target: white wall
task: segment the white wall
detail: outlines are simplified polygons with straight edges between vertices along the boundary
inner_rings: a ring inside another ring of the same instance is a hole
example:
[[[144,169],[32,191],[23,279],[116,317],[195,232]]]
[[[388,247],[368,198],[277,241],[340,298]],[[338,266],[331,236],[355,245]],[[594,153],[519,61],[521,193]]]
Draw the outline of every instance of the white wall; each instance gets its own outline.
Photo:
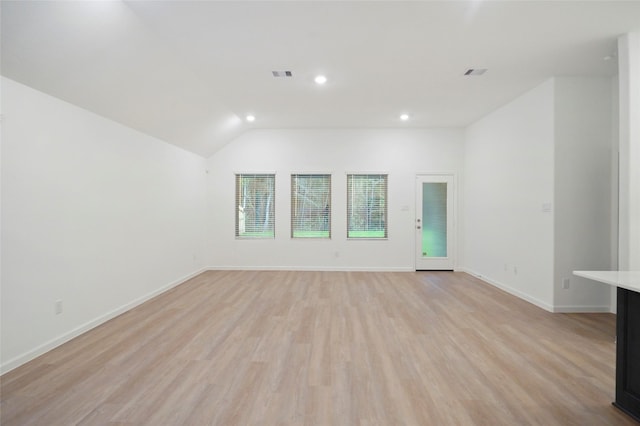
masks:
[[[464,172],[464,249],[465,269],[502,288],[548,310],[553,309],[553,211],[542,211],[545,204],[553,210],[554,165],[554,80],[549,80],[470,126],[466,131]]]
[[[620,37],[618,44],[619,66],[619,113],[620,117],[619,138],[619,210],[619,270],[640,270],[640,119],[640,54],[640,31]]]
[[[2,78],[2,85],[2,326],[1,368],[6,371],[140,302],[202,269],[204,258],[203,238],[206,184],[205,159],[132,130],[10,80]],[[63,314],[54,314],[54,302],[62,299]]]
[[[612,214],[610,226],[611,255],[610,258],[612,269],[618,269],[618,258],[619,242],[618,238],[619,220],[619,142],[619,125],[620,121],[619,108],[619,79],[617,75],[612,77],[611,82],[611,97],[612,101],[611,122],[612,157],[611,158],[611,207]],[[610,285],[610,305],[609,310],[612,314],[617,312],[617,288]]]
[[[415,203],[415,177],[417,173],[456,173],[459,180],[461,176],[463,153],[463,131],[458,129],[406,130],[377,129],[365,130],[328,129],[308,130],[257,130],[246,133],[211,157],[208,162],[209,176],[209,222],[207,254],[208,264],[215,268],[347,270],[410,270],[414,269]],[[388,173],[388,241],[346,241],[346,173]],[[290,174],[301,172],[332,173],[332,240],[291,240],[290,235]],[[276,172],[276,238],[272,240],[236,240],[234,234],[234,173]]]
[[[558,311],[610,311],[610,290],[608,286],[572,275],[573,270],[605,270],[616,269],[611,260],[612,246],[612,184],[614,177],[612,170],[612,157],[617,156],[612,141],[612,113],[611,78],[591,78],[563,77],[555,79],[555,161],[554,267],[555,271],[554,290],[554,309]],[[562,289],[563,279],[569,279],[569,289]]]
[[[572,276],[572,270],[608,269],[612,267],[612,224],[614,220],[612,204],[612,162],[613,150],[611,78],[596,78],[563,77],[550,79],[467,128],[465,147],[465,176],[464,247],[465,269],[493,284],[551,311],[608,311],[610,307],[610,293],[606,286]],[[564,279],[569,279],[569,289],[562,289]]]

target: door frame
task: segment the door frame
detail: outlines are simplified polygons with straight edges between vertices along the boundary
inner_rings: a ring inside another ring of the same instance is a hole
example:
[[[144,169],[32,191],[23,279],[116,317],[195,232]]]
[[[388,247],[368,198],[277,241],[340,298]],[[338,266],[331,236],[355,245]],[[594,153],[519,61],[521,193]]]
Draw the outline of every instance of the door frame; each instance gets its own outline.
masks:
[[[414,187],[414,208],[413,231],[414,251],[413,249],[414,270],[456,270],[458,249],[457,226],[457,215],[458,209],[457,196],[458,192],[457,183],[457,176],[455,172],[427,172],[423,173],[416,173]],[[423,178],[451,178],[451,188],[449,188],[447,196],[451,198],[452,212],[448,215],[448,222],[450,219],[451,239],[448,249],[447,258],[451,259],[451,263],[450,267],[443,268],[423,269],[418,269],[418,239],[416,234],[416,230],[418,215],[418,211],[421,211],[421,205],[419,208],[418,203],[422,200],[418,198],[419,181]]]

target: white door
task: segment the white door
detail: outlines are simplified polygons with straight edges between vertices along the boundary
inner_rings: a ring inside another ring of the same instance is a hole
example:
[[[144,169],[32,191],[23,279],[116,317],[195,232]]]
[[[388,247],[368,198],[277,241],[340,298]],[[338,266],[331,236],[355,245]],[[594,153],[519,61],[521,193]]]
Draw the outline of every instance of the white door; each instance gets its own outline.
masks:
[[[416,180],[416,217],[415,222],[416,270],[453,270],[455,249],[454,244],[454,215],[453,206],[454,194],[453,175],[417,175]]]

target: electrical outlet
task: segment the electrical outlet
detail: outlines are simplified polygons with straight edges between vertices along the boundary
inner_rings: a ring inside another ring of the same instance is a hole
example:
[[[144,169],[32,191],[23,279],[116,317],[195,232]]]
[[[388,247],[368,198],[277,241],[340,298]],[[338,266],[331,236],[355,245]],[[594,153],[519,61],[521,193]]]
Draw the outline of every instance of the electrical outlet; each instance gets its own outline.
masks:
[[[564,278],[562,282],[562,288],[566,290],[568,290],[570,287],[570,279],[568,278]]]
[[[62,314],[63,310],[63,304],[62,300],[57,300],[54,305],[55,313],[57,315]]]

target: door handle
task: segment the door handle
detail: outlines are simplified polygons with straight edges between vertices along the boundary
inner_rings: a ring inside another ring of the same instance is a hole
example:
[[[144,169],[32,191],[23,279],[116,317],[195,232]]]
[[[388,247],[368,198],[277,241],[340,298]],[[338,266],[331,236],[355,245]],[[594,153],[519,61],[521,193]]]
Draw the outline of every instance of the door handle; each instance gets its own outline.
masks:
[[[421,227],[419,226],[417,226],[417,229],[421,229]]]

